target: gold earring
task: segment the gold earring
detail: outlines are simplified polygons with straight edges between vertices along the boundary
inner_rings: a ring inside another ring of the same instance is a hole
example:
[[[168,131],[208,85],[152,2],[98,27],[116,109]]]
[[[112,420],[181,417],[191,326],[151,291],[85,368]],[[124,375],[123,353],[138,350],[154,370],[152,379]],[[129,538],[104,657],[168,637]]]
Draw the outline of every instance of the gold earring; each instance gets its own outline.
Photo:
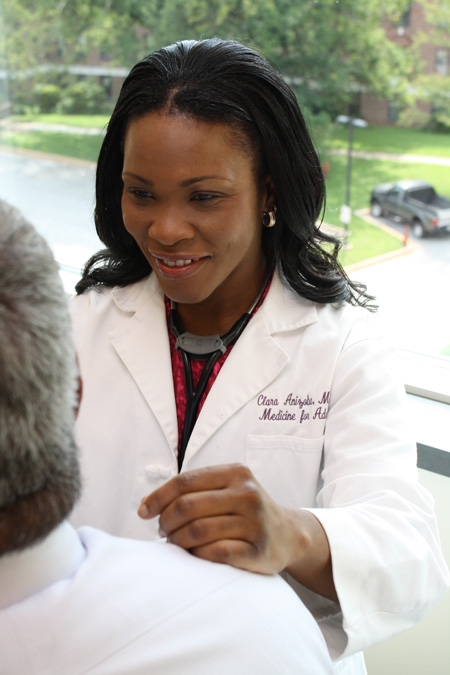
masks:
[[[274,227],[276,223],[276,212],[277,210],[275,205],[274,205],[272,210],[268,212],[263,212],[262,215],[262,222],[265,227],[270,228]]]

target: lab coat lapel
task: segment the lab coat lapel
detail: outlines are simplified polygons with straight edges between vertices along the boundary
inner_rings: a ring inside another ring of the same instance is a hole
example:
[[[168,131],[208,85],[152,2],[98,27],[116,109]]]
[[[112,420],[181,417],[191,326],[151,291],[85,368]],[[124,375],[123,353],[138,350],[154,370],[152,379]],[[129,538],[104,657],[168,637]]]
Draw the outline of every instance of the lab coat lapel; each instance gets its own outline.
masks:
[[[128,314],[122,327],[111,332],[109,336],[115,349],[139,388],[145,400],[156,417],[173,452],[177,455],[178,435],[176,407],[173,384],[171,361],[164,300],[156,279],[152,273],[137,298],[133,293],[133,287],[116,290],[114,298],[117,305]]]
[[[229,355],[205,401],[191,436],[186,452],[185,463],[189,460],[208,439],[242,407],[269,384],[283,368],[289,358],[282,348],[268,334],[262,318],[256,315],[249,324]],[[257,331],[264,331],[264,335]]]
[[[302,327],[317,320],[317,313],[313,303],[299,303],[299,298],[284,286],[278,275],[275,274],[268,294],[263,305],[251,320],[231,351],[206,399],[195,426],[186,451],[185,464],[200,448],[223,424],[249,401],[266,388],[279,374],[287,364],[291,356],[283,343],[283,334]]]

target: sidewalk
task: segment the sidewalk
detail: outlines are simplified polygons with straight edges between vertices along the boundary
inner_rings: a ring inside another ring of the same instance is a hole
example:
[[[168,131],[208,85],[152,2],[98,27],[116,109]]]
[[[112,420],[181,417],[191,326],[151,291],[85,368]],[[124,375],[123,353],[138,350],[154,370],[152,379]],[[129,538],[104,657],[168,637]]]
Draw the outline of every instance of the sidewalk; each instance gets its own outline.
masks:
[[[369,152],[352,150],[352,157],[357,158],[377,160],[386,160],[411,163],[440,165],[450,167],[450,158],[435,156],[428,156],[405,154],[401,154],[381,152]],[[348,155],[348,149],[336,149],[334,150],[330,150],[328,154],[333,155]]]

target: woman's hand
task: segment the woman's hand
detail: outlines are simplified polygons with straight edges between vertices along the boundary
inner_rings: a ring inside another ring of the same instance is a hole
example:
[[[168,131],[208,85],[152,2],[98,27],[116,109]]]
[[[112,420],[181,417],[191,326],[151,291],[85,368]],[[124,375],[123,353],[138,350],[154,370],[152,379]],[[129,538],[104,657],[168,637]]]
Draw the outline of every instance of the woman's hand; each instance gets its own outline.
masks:
[[[277,504],[260,485],[246,466],[232,464],[193,470],[180,474],[142,500],[138,513],[143,518],[151,518],[160,515],[160,531],[170,542],[180,546],[198,557],[265,574],[277,573],[285,569],[302,583],[328,597],[336,598],[331,572],[331,563],[327,538],[318,520],[308,511],[296,511]],[[328,581],[323,588],[319,581],[320,591],[314,579],[323,575],[323,570]]]

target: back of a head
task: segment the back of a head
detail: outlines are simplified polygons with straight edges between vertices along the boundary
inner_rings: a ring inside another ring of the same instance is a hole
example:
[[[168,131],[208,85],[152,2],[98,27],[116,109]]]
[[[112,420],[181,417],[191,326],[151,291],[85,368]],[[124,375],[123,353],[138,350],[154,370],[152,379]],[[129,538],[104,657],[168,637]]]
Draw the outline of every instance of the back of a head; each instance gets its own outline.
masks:
[[[73,429],[76,399],[76,366],[67,301],[52,253],[44,240],[16,209],[0,201],[0,554],[23,548],[44,537],[68,515],[79,493],[80,483]]]

